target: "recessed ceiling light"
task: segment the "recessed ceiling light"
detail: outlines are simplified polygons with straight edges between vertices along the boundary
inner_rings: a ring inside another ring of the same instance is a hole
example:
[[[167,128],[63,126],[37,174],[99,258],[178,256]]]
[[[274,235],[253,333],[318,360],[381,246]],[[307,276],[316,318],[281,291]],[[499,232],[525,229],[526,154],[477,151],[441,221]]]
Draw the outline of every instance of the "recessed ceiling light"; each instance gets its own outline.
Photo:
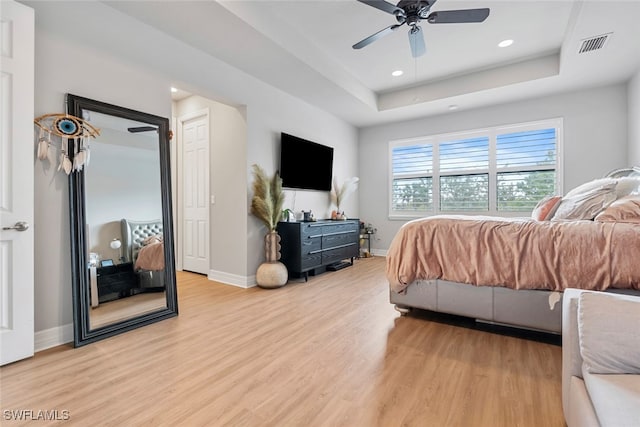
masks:
[[[176,93],[178,90],[177,88],[173,87],[171,87],[171,91],[172,93]]]
[[[401,70],[396,70],[391,73],[393,77],[398,77],[404,74],[405,73]]]
[[[458,108],[458,106],[454,104],[450,105],[449,104],[448,109],[452,111],[454,110],[457,110]]]
[[[515,42],[511,39],[507,39],[502,41],[497,45],[500,47],[506,47],[510,46]]]

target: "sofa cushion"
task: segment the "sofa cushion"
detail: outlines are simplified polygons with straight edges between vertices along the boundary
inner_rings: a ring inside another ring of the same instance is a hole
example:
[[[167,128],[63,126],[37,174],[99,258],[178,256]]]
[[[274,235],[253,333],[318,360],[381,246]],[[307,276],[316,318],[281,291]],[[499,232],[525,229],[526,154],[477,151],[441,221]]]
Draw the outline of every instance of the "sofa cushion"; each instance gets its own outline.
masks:
[[[569,388],[568,403],[564,409],[566,422],[568,427],[600,427],[596,413],[585,385],[584,381],[581,377],[571,376]]]
[[[638,426],[640,418],[640,375],[632,375],[592,374],[585,371],[583,373],[585,385],[599,421],[603,427],[610,426],[615,427]]]
[[[634,300],[629,300],[604,293],[585,293],[580,293],[578,308],[578,330],[580,345],[580,351],[583,361],[583,370],[593,374],[640,374],[640,322],[640,299]]]

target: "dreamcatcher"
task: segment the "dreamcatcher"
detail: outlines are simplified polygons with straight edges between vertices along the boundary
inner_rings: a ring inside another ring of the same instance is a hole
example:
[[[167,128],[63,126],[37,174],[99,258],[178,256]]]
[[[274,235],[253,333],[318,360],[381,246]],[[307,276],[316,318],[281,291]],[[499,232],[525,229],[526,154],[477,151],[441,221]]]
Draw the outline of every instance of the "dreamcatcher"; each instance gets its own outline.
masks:
[[[94,127],[83,119],[67,114],[47,114],[37,117],[34,121],[35,125],[40,129],[37,148],[37,156],[39,160],[47,160],[49,150],[53,144],[51,138],[52,134],[61,138],[58,170],[63,170],[67,175],[74,171],[80,171],[89,162],[90,152],[89,138],[94,138],[100,135],[100,130]],[[69,139],[77,139],[77,143],[69,144]]]

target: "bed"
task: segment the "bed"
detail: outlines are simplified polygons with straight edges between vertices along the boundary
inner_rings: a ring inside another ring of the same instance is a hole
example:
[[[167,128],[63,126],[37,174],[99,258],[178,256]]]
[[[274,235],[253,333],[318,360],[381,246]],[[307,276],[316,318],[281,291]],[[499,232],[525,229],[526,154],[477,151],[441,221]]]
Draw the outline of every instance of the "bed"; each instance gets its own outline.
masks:
[[[143,291],[159,291],[164,290],[165,285],[164,280],[165,276],[164,271],[164,258],[163,229],[162,220],[136,221],[125,219],[121,219],[121,229],[124,261],[133,263],[135,272],[139,280],[139,288]]]
[[[543,220],[471,216],[437,216],[410,221],[402,227],[392,242],[387,255],[387,276],[390,286],[390,300],[402,314],[407,314],[411,307],[471,317],[481,321],[557,333],[562,331],[562,291],[569,287],[619,293],[640,294],[640,216],[630,216],[628,206],[640,212],[640,196],[633,195],[637,188],[622,194],[621,187],[634,180],[626,178],[640,173],[631,169],[626,174],[616,170],[615,184],[608,183],[605,192],[601,182],[596,183],[601,196],[585,215],[593,219],[547,218]],[[563,208],[564,201],[571,199],[571,191],[564,198],[558,198],[559,210]]]

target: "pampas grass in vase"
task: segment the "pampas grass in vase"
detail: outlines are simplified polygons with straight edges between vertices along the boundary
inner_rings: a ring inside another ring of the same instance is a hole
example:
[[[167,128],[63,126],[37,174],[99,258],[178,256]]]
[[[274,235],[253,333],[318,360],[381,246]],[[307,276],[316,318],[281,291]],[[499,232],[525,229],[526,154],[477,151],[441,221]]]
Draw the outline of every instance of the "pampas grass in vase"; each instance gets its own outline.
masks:
[[[334,176],[333,187],[330,194],[331,196],[331,201],[337,208],[335,217],[332,212],[332,219],[342,219],[346,219],[346,216],[340,207],[352,193],[358,188],[359,177],[353,177],[347,180],[340,186],[338,185],[337,178]]]
[[[282,209],[285,197],[282,188],[282,180],[277,172],[272,179],[268,178],[263,169],[259,166],[255,164],[252,166],[254,179],[253,186],[253,195],[251,205],[251,213],[263,222],[270,232],[275,231],[276,227],[282,216]]]
[[[280,237],[275,229],[282,216],[282,209],[284,202],[284,193],[282,189],[282,181],[277,172],[273,178],[269,178],[261,167],[254,163],[253,168],[254,181],[253,186],[253,194],[250,212],[263,222],[269,231],[265,237],[265,251],[266,263],[261,264],[256,274],[256,283],[263,288],[275,288],[283,286],[287,282],[288,274],[286,267],[280,261]]]

